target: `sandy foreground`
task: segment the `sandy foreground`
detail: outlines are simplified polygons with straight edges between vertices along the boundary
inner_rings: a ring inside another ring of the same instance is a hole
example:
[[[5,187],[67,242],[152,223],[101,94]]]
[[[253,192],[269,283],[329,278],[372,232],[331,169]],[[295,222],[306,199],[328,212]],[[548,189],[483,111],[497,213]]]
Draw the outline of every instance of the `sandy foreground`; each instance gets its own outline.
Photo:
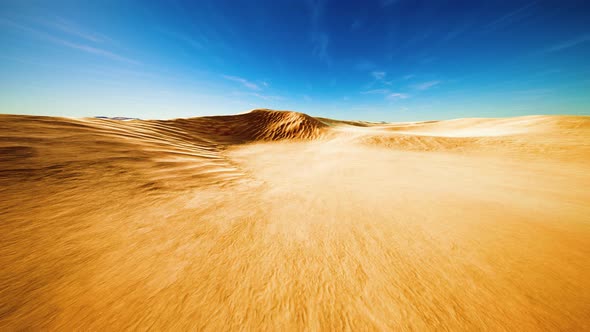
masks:
[[[315,118],[299,113],[258,110],[243,115],[155,121],[127,121],[0,115],[0,329],[103,330],[310,330],[390,331],[417,330],[479,331],[484,330],[590,330],[590,117],[562,116],[535,116],[501,119],[467,119],[410,123],[375,124]]]

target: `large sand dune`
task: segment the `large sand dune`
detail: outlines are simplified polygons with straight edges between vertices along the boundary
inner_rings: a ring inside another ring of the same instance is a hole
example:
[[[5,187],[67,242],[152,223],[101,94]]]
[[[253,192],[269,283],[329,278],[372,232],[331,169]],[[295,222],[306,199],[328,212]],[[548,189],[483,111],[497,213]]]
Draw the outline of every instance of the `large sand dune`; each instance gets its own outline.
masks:
[[[242,115],[156,121],[125,121],[0,115],[0,330],[46,329],[61,330],[286,330],[461,330],[470,331],[493,330],[590,330],[590,117],[550,116],[376,124],[315,118],[300,113],[258,110]]]

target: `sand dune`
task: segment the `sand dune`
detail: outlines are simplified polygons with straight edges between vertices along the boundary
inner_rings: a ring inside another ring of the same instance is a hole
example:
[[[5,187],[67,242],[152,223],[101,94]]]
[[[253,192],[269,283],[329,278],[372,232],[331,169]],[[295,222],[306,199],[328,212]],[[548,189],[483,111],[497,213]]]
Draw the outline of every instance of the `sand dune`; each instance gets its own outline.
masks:
[[[57,118],[0,114],[0,330],[44,329],[59,330],[308,330],[562,330],[581,331],[590,329],[590,166],[590,117],[564,116],[539,116],[499,119],[476,119],[382,124],[315,118],[301,113],[257,110],[246,114],[161,121]]]

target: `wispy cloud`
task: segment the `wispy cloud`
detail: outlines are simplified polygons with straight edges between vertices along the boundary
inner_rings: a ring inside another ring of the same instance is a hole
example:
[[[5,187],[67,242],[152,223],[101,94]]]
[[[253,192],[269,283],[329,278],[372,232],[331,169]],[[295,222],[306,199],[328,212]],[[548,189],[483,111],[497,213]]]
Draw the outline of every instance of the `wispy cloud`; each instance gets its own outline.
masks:
[[[444,35],[444,37],[439,40],[439,44],[443,44],[451,41],[464,34],[464,33],[468,31],[471,26],[471,23],[464,23],[463,25],[456,27],[452,30],[448,32]]]
[[[111,39],[99,33],[91,32],[87,31],[75,24],[64,19],[61,18],[55,21],[42,21],[46,25],[55,28],[71,35],[76,36],[91,42],[97,43],[101,43]]]
[[[554,45],[545,50],[545,53],[548,53],[555,52],[574,47],[587,42],[590,41],[590,34],[584,34],[586,35],[579,36],[573,39],[567,40],[560,43]]]
[[[389,94],[390,92],[390,90],[388,89],[374,89],[370,90],[362,91],[361,94]]]
[[[227,75],[222,75],[222,77],[228,80],[242,84],[245,87],[254,90],[261,90],[260,86],[252,82],[240,77]]]
[[[79,44],[55,38],[52,38],[53,41],[58,44],[82,51],[92,54],[105,57],[114,60],[128,63],[133,64],[140,64],[140,62],[114,53],[106,50],[102,49],[81,44]]]
[[[440,81],[430,81],[415,85],[411,86],[415,89],[420,90],[427,90],[441,83]]]
[[[191,36],[161,28],[157,28],[156,30],[165,35],[171,38],[181,42],[186,45],[196,50],[201,50],[205,49],[204,43],[205,44],[207,43],[206,42],[199,40],[196,39]]]
[[[526,5],[506,14],[497,19],[485,26],[484,31],[492,31],[499,28],[510,25],[510,24],[520,20],[527,16],[527,10],[537,3],[534,1]]]
[[[409,95],[402,93],[389,93],[391,94],[387,94],[386,97],[387,100],[392,100],[405,99],[409,98]]]
[[[361,94],[370,94],[383,95],[386,100],[394,101],[395,100],[402,99],[406,99],[410,97],[408,94],[404,93],[396,92],[392,92],[391,90],[387,89],[371,89],[373,90],[362,91]]]
[[[308,9],[310,14],[311,28],[311,41],[313,45],[313,54],[319,57],[323,61],[330,65],[331,59],[328,52],[328,47],[330,40],[329,34],[321,29],[321,20],[323,13],[325,4],[323,0],[307,0]]]
[[[54,44],[85,52],[90,54],[104,57],[109,59],[132,64],[140,64],[140,62],[133,59],[128,58],[107,50],[75,42],[70,41],[56,37],[48,33],[34,29],[30,27],[18,24],[6,19],[0,19],[0,25],[6,25],[19,30],[27,32],[39,38]]]
[[[374,71],[370,74],[377,80],[383,80],[385,78],[386,74],[386,72],[382,71]]]
[[[387,74],[387,72],[383,71],[375,70],[369,73],[373,77],[373,81],[369,83],[368,87],[366,88],[370,88],[376,84],[387,85],[392,85],[392,81],[390,80],[386,80]]]
[[[321,31],[316,33],[312,36],[312,40],[315,44],[314,49],[314,53],[322,60],[329,64],[331,63],[331,60],[327,50],[329,42],[329,35],[325,32]]]

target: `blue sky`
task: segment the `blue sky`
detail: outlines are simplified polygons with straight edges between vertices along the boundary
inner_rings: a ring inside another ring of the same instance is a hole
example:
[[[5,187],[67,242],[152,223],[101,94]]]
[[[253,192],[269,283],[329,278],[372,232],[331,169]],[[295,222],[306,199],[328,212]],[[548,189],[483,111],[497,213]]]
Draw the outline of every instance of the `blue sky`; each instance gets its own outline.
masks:
[[[590,3],[586,1],[419,1],[413,0],[319,1],[122,1],[21,1],[3,0],[0,4],[0,113],[54,115],[79,117],[101,115],[155,119],[241,113],[254,108],[288,109],[318,116],[375,121],[402,121],[472,117],[498,117],[534,114],[590,114]]]

